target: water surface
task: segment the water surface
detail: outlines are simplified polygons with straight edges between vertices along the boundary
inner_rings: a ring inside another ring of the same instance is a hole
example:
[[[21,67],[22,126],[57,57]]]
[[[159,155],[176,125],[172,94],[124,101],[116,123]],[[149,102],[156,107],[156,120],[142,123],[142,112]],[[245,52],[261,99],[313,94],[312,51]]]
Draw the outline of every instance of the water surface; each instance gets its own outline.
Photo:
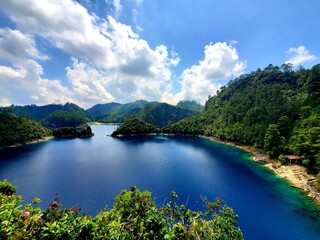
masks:
[[[200,196],[205,196],[212,200],[219,196],[239,214],[239,225],[244,233],[245,239],[311,239],[320,239],[320,215],[315,206],[299,191],[291,187],[262,166],[250,160],[248,154],[238,149],[212,142],[206,139],[194,137],[144,136],[119,139],[105,136],[115,130],[116,126],[112,125],[97,125],[92,127],[95,137],[87,139],[74,139],[52,140],[48,142],[28,145],[0,151],[0,179],[7,178],[18,187],[18,193],[23,195],[28,203],[35,197],[40,197],[42,202],[44,208],[54,199],[56,191],[60,194],[62,202],[67,208],[75,206],[81,207],[84,212],[94,215],[106,205],[112,206],[114,197],[123,189],[128,189],[135,184],[140,190],[151,190],[159,207],[168,200],[172,190],[176,191],[180,197],[180,202],[195,210],[204,208]]]

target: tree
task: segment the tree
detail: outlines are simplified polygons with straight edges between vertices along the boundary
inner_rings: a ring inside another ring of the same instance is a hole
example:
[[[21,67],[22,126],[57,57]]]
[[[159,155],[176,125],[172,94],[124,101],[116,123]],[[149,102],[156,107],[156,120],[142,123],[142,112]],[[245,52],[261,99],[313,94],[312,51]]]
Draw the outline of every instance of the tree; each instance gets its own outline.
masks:
[[[280,133],[278,129],[278,126],[274,124],[270,124],[267,129],[266,132],[264,140],[264,148],[267,153],[268,153],[269,157],[274,158],[279,156],[284,149],[285,147],[285,141],[284,137],[280,135]]]

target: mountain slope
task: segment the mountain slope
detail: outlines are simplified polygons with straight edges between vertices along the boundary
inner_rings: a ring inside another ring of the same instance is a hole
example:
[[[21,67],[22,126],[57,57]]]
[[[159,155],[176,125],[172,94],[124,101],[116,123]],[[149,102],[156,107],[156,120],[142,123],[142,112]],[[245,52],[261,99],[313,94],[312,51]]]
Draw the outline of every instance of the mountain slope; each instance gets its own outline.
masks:
[[[14,115],[9,113],[0,113],[0,147],[9,146],[9,145],[26,143],[35,140],[37,140],[50,135],[50,131],[46,129],[38,123],[32,120],[27,119],[20,117]]]
[[[141,100],[136,102],[127,104],[120,106],[118,106],[113,109],[114,113],[100,120],[101,122],[118,123],[124,122],[129,119],[137,118],[153,125],[158,128],[162,128],[170,123],[176,122],[184,118],[195,114],[196,112],[191,110],[174,106],[164,103],[150,103]]]
[[[255,146],[263,149],[272,157],[278,157],[279,153],[288,154],[286,153],[302,155],[303,163],[309,171],[317,173],[320,169],[320,64],[310,69],[300,69],[293,71],[290,65],[283,65],[279,67],[271,65],[262,70],[259,69],[249,74],[243,75],[231,82],[220,90],[216,96],[212,97],[206,102],[205,109],[202,113],[189,119],[185,119],[164,129],[167,132],[179,133],[204,134],[214,136],[223,139]],[[270,143],[269,139],[274,139]]]
[[[21,106],[17,106],[13,105],[9,107],[6,107],[2,108],[2,111],[10,111],[16,115],[22,117],[28,118],[39,122],[43,120],[49,115],[58,110],[63,111],[69,112],[73,112],[85,117],[88,117],[85,111],[81,108],[75,104],[71,103],[67,103],[63,105],[61,104],[52,104],[41,106],[31,105]]]
[[[98,120],[108,116],[116,112],[118,108],[116,108],[122,106],[122,104],[113,102],[112,103],[102,104],[97,104],[90,108],[85,111],[90,115],[93,120]]]

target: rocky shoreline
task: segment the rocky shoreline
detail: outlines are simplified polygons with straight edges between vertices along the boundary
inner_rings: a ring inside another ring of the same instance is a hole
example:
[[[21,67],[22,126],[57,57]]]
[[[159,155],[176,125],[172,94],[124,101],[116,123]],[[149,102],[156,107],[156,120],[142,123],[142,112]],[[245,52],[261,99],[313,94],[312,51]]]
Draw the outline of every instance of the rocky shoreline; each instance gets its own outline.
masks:
[[[303,166],[295,165],[283,165],[278,162],[271,161],[267,155],[267,154],[258,151],[252,147],[234,143],[233,142],[223,141],[217,138],[213,137],[203,136],[199,136],[210,140],[227,145],[241,149],[251,154],[252,156],[252,160],[257,162],[263,165],[272,171],[278,176],[283,179],[289,182],[292,187],[297,188],[304,192],[313,202],[320,206],[320,191],[315,188],[314,184],[316,180],[315,176],[308,174],[306,170]]]

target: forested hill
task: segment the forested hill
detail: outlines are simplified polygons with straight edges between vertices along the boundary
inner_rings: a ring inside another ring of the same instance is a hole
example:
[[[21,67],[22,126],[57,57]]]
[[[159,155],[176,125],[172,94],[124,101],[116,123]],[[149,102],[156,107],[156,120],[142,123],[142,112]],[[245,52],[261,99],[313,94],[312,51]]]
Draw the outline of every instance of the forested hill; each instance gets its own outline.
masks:
[[[264,69],[255,71],[241,76],[228,84],[219,91],[216,96],[210,97],[206,103],[204,111],[200,114],[183,120],[164,129],[167,132],[211,135],[223,139],[255,146],[258,148],[263,148],[272,158],[276,158],[281,154],[286,154],[291,153],[302,156],[303,164],[307,167],[309,171],[317,173],[320,169],[320,64],[316,65],[310,69],[301,68],[294,71],[290,65],[285,64],[280,67],[270,65]]]
[[[39,122],[44,120],[49,115],[57,111],[73,112],[83,116],[87,116],[86,111],[73,103],[67,103],[65,104],[51,104],[42,106],[32,105],[19,106],[17,105],[12,105],[9,107],[4,107],[0,109],[3,111],[10,112],[18,116],[31,119]]]
[[[191,110],[186,107],[183,108],[164,103],[152,102],[148,102],[140,100],[136,102],[114,107],[110,112],[109,115],[99,120],[99,121],[103,122],[112,123],[117,123],[124,122],[127,120],[135,118],[139,119],[154,125],[155,127],[161,128],[171,123],[177,122],[184,118],[191,116],[199,112],[197,111]]]
[[[71,103],[67,103],[63,105],[61,104],[52,104],[41,106],[32,105],[20,106],[13,105],[9,107],[4,107],[0,109],[0,112],[9,112],[17,116],[26,118],[40,122],[46,127],[50,128],[65,127],[75,127],[90,120],[86,111],[75,104]]]
[[[0,147],[3,147],[16,144],[21,144],[40,139],[45,137],[51,135],[50,131],[45,128],[35,121],[20,117],[14,115],[9,113],[0,113]]]

